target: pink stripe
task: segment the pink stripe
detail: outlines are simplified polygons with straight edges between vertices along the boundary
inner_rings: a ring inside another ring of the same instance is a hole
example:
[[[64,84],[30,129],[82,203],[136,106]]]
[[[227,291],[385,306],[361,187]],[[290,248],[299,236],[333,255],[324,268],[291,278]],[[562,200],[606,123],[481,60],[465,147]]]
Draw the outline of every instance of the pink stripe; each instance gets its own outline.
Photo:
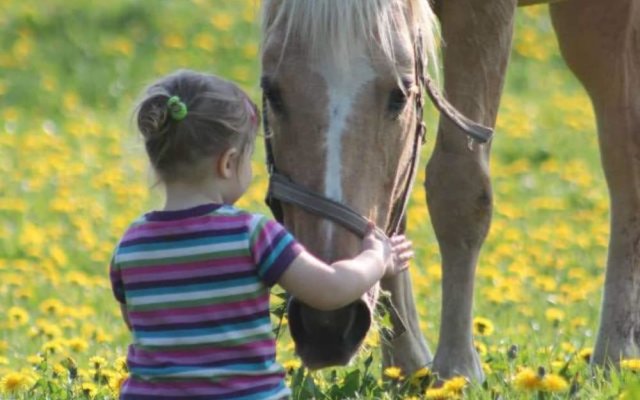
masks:
[[[175,221],[148,221],[137,226],[129,228],[123,237],[123,241],[131,240],[143,237],[188,233],[195,232],[199,230],[235,228],[247,226],[247,221],[248,215],[230,216],[212,215],[214,216],[200,217]]]
[[[198,348],[191,350],[150,352],[131,347],[128,358],[134,362],[151,366],[163,363],[173,363],[176,365],[186,365],[209,362],[214,362],[238,358],[241,357],[245,358],[255,356],[267,356],[275,353],[275,342],[272,340],[264,340],[247,345],[224,348]]]
[[[231,378],[217,384],[202,380],[191,380],[187,382],[167,382],[167,383],[138,381],[130,378],[125,382],[122,392],[126,394],[154,395],[159,397],[168,396],[203,395],[220,395],[246,389],[260,385],[270,384],[274,386],[283,380],[282,374],[272,374],[261,377],[237,377]]]
[[[271,244],[273,240],[277,235],[279,231],[277,225],[274,225],[273,221],[268,221],[263,227],[256,240],[253,251],[254,254],[263,254],[267,246]]]
[[[211,260],[212,259],[177,264],[155,265],[140,267],[121,268],[121,275],[126,283],[144,282],[168,279],[182,278],[202,276],[215,276],[235,272],[245,272],[255,269],[255,267],[250,259],[245,256],[238,257],[228,257]]]
[[[254,299],[244,300],[236,302],[220,304],[213,306],[203,306],[195,308],[184,308],[169,310],[171,309],[151,311],[129,311],[129,317],[132,323],[136,326],[149,326],[167,324],[174,324],[205,321],[214,322],[233,316],[245,316],[259,313],[268,308],[268,296],[264,295]]]
[[[204,306],[185,308],[155,310],[143,311],[129,311],[128,313],[130,318],[160,318],[163,320],[168,316],[192,315],[196,315],[210,313],[215,313],[223,311],[229,307],[229,305],[235,303],[225,303],[221,304],[209,305]],[[268,301],[268,293],[257,298],[261,301]],[[248,305],[252,300],[246,300],[240,303],[246,302]]]

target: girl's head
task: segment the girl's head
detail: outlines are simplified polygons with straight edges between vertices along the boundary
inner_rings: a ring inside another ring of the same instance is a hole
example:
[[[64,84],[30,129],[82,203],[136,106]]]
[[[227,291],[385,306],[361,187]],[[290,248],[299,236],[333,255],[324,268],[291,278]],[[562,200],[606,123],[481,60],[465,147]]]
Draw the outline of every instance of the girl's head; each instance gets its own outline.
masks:
[[[136,116],[138,128],[144,140],[147,153],[153,167],[161,181],[168,183],[179,181],[196,183],[209,176],[216,158],[232,149],[236,149],[240,157],[244,157],[253,144],[259,123],[257,107],[242,90],[232,83],[218,77],[187,70],[180,70],[157,81],[146,90],[145,95],[136,110]]]

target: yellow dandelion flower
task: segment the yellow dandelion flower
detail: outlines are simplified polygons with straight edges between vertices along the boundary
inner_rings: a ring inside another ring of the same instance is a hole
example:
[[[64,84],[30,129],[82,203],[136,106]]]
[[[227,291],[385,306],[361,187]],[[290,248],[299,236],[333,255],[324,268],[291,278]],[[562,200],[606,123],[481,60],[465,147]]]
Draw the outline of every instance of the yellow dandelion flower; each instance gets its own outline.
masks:
[[[222,13],[217,13],[212,17],[210,21],[213,26],[219,30],[223,31],[227,31],[233,26],[234,20],[230,14],[220,12]]]
[[[425,393],[425,398],[431,400],[446,400],[455,399],[459,396],[450,392],[444,388],[428,388]]]
[[[625,359],[620,361],[620,366],[622,369],[631,371],[636,372],[640,371],[640,359]]]
[[[185,46],[185,42],[184,37],[179,34],[174,32],[168,34],[163,37],[162,42],[163,46],[168,48],[179,49],[184,48]]]
[[[42,334],[47,338],[50,340],[61,337],[62,335],[62,330],[56,325],[46,322],[44,322],[40,324]]]
[[[582,328],[588,325],[588,320],[584,317],[575,317],[577,318],[573,318],[570,322],[571,327],[574,329]],[[575,286],[570,287],[574,290],[575,290]]]
[[[556,323],[556,324],[563,321],[565,317],[565,313],[562,309],[555,308],[551,307],[553,308],[548,308],[545,312],[545,317],[549,322]]]
[[[29,300],[33,298],[33,290],[30,288],[20,288],[15,291],[15,296],[17,299],[24,300]]]
[[[95,334],[95,341],[98,343],[109,343],[113,340],[113,336],[109,334],[108,334],[102,330],[98,330]]]
[[[125,356],[120,356],[115,360],[115,364],[116,370],[120,372],[124,372],[128,371],[128,369]]]
[[[127,379],[129,375],[126,373],[116,373],[109,379],[108,383],[109,387],[112,391],[118,395],[121,391],[122,387],[124,383]]]
[[[107,362],[105,358],[98,356],[94,356],[89,359],[89,361],[90,365],[96,369],[99,369],[107,364]]]
[[[462,376],[458,376],[445,381],[443,388],[451,393],[461,393],[464,388],[467,384],[468,383],[466,378]]]
[[[366,346],[373,347],[378,347],[380,344],[380,336],[377,330],[371,330],[367,335],[364,342]]]
[[[582,348],[578,353],[579,358],[580,358],[583,360],[588,363],[590,362],[593,350],[592,348]]]
[[[474,335],[485,336],[490,336],[494,332],[494,328],[493,324],[489,319],[481,317],[476,317],[473,321],[473,331]]]
[[[67,377],[68,373],[68,371],[66,367],[60,363],[57,363],[53,365],[53,375],[59,377]]]
[[[8,318],[10,327],[16,327],[25,325],[29,320],[29,314],[24,308],[14,306],[9,309],[7,313]]]
[[[567,390],[569,386],[566,380],[560,376],[555,374],[545,374],[541,381],[541,390],[548,392],[563,392]]]
[[[94,383],[88,382],[83,382],[81,386],[82,393],[86,396],[92,398],[96,395],[98,391],[97,387]]]
[[[529,368],[524,368],[515,375],[514,382],[515,387],[519,389],[530,390],[537,390],[541,388],[541,378],[533,369]]]
[[[574,345],[570,342],[562,342],[560,346],[560,347],[564,352],[568,353],[572,353],[576,351],[576,349]]]
[[[59,354],[63,352],[64,350],[63,344],[61,340],[57,339],[55,339],[44,343],[41,347],[41,351],[42,353],[51,354]]]
[[[29,385],[29,376],[20,372],[9,372],[8,374],[4,375],[0,381],[0,390],[4,393],[15,393],[19,391]]]
[[[248,58],[252,59],[258,55],[258,53],[259,49],[257,44],[252,42],[245,45],[242,50],[243,54]]]
[[[282,365],[284,369],[288,372],[291,372],[301,367],[301,361],[297,359],[293,359],[285,361]]]
[[[566,365],[566,361],[560,360],[553,360],[551,363],[552,370],[559,370],[565,366]]]
[[[478,341],[474,341],[474,346],[477,351],[479,355],[484,356],[487,354],[488,350],[487,351],[487,346],[483,343]]]
[[[400,368],[393,366],[386,368],[383,373],[384,375],[385,376],[389,378],[398,380],[403,378],[402,371]]]
[[[26,359],[31,365],[36,366],[41,364],[44,360],[44,359],[41,355],[37,354],[36,355],[32,355],[27,357]]]
[[[44,301],[40,304],[39,308],[42,313],[47,314],[53,316],[60,316],[65,307],[63,303],[58,299],[51,298]]]
[[[213,35],[209,34],[200,33],[195,37],[194,42],[195,45],[200,48],[207,51],[211,51],[213,50],[215,46],[215,42],[213,38]]]
[[[81,338],[72,338],[67,341],[67,346],[73,351],[77,353],[85,351],[88,349],[89,345],[87,341]]]
[[[114,378],[117,373],[115,370],[103,368],[104,369],[96,370],[94,372],[94,377],[100,382],[107,382],[107,383],[112,379]]]
[[[491,374],[493,371],[490,365],[491,364],[485,363],[487,362],[482,362],[481,367],[482,365],[483,372],[487,375]]]
[[[431,375],[431,370],[427,367],[423,367],[413,373],[412,378],[419,379],[426,377]]]

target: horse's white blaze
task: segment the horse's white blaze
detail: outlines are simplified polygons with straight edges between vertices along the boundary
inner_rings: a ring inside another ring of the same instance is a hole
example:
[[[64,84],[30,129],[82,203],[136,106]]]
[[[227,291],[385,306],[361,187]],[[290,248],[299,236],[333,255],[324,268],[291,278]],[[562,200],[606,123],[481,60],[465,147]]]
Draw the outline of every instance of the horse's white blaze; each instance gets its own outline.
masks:
[[[375,72],[370,64],[368,57],[362,50],[351,54],[348,70],[344,68],[344,59],[339,62],[328,57],[320,61],[317,65],[317,71],[324,79],[327,87],[328,97],[328,106],[327,111],[329,120],[325,143],[326,151],[325,182],[325,196],[339,202],[343,202],[342,185],[342,139],[348,124],[348,118],[351,113],[356,98],[361,88],[375,78]],[[327,237],[333,238],[333,224],[325,221]],[[333,244],[328,241],[326,245],[328,250]],[[365,46],[358,46],[359,50]]]

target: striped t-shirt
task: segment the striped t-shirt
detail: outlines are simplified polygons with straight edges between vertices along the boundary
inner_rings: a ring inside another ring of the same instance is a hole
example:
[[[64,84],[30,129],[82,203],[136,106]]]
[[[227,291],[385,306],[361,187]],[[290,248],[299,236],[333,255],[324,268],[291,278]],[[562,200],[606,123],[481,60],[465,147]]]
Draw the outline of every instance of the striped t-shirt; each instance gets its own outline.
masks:
[[[284,370],[275,361],[275,345],[269,311],[269,287],[275,284],[303,248],[281,225],[260,215],[247,213],[227,205],[208,204],[180,211],[156,211],[145,214],[130,226],[119,243],[111,263],[110,276],[115,297],[125,305],[132,328],[133,342],[129,347],[127,360],[130,376],[122,387],[121,400],[176,399],[233,399],[237,400],[286,398],[290,393],[284,382]]]

